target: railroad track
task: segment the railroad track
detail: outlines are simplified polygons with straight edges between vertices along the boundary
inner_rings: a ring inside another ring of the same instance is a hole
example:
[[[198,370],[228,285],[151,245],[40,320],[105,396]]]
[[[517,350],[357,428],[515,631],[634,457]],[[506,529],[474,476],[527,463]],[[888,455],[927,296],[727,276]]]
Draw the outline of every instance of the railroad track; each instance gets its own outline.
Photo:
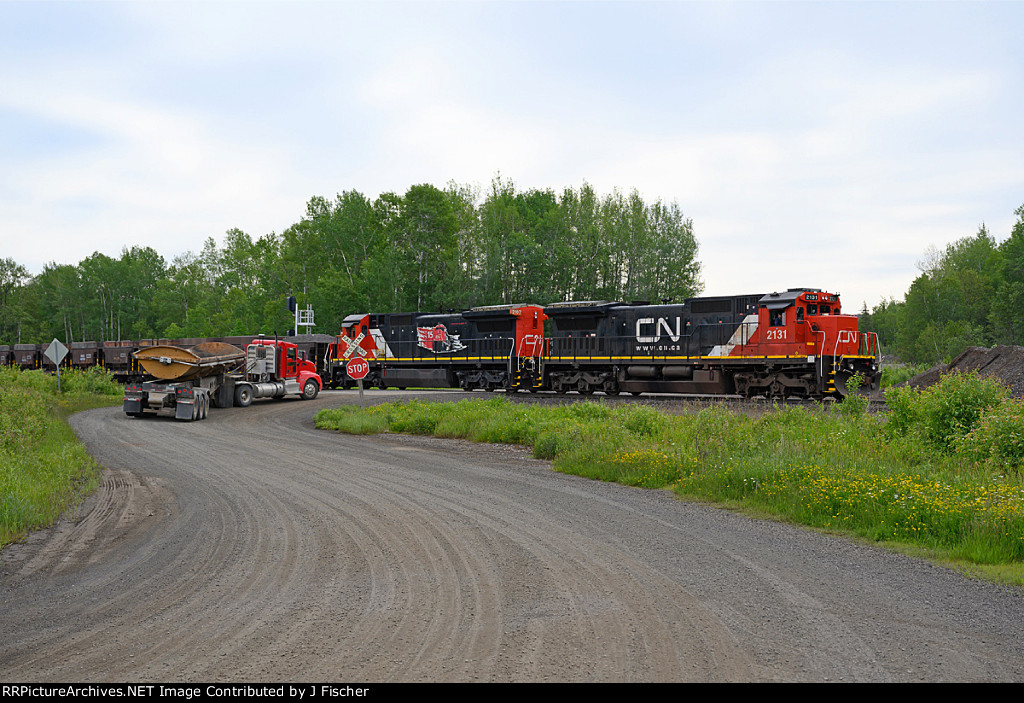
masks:
[[[414,397],[445,402],[467,399],[484,399],[494,397],[504,397],[513,402],[531,405],[560,405],[587,402],[593,402],[612,405],[646,405],[669,413],[698,411],[705,408],[720,407],[757,414],[781,407],[801,407],[809,409],[820,409],[825,412],[838,412],[840,401],[829,399],[823,401],[794,398],[781,399],[755,398],[745,398],[738,396],[704,395],[645,394],[638,396],[626,394],[619,395],[566,393],[562,394],[544,391],[533,393],[499,391],[495,392],[428,389],[418,390],[409,389],[405,391],[389,391],[367,390],[364,396],[372,402],[387,402],[396,397]],[[873,397],[869,399],[868,413],[883,412],[887,409],[884,398]]]

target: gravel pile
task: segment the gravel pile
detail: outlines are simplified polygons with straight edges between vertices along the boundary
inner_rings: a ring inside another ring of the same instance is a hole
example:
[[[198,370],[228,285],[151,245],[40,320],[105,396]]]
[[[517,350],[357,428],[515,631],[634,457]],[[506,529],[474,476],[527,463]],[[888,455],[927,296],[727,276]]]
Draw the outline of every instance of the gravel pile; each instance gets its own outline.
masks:
[[[1001,345],[992,348],[970,347],[948,364],[939,364],[909,380],[907,384],[916,388],[925,388],[939,381],[941,375],[954,371],[966,372],[975,370],[982,376],[999,378],[1009,387],[1014,397],[1024,397],[1024,347]]]

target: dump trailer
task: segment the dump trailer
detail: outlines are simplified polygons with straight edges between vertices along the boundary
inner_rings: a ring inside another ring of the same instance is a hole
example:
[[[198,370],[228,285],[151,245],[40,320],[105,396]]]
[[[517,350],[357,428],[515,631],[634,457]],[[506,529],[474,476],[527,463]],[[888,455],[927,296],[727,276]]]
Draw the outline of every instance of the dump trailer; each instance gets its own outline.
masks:
[[[147,411],[171,415],[179,420],[189,421],[205,419],[211,406],[220,408],[247,407],[257,398],[279,398],[295,394],[304,399],[314,399],[323,386],[314,364],[300,355],[295,344],[274,339],[257,338],[243,349],[223,342],[205,342],[189,348],[166,345],[160,345],[141,349],[132,354],[150,379],[125,385],[124,410],[128,416],[139,417]]]

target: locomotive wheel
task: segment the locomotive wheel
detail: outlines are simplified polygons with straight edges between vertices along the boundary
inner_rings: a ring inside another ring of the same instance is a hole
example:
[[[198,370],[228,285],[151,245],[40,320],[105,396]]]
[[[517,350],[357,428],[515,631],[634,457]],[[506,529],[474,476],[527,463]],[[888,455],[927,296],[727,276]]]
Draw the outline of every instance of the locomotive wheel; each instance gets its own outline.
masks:
[[[644,392],[640,391],[631,391],[631,395],[635,396],[636,397],[640,396]]]

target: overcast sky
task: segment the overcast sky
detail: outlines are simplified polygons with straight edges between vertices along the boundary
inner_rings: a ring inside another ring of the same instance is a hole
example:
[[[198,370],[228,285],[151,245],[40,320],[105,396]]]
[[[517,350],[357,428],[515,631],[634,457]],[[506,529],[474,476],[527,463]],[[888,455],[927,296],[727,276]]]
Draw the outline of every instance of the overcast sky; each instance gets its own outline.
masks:
[[[976,233],[983,222],[998,240],[1006,239],[1024,196],[1024,2],[200,2],[0,2],[0,253],[38,273],[47,262],[75,264],[96,250],[117,258],[126,245],[153,246],[168,262],[237,226],[254,237],[283,230],[301,218],[310,197],[356,189],[371,198],[418,184],[487,186],[498,173],[522,190],[591,186],[600,194],[637,189],[647,201],[676,201],[695,226],[706,294],[725,295],[811,286],[842,293],[849,313],[907,291],[927,250]]]

